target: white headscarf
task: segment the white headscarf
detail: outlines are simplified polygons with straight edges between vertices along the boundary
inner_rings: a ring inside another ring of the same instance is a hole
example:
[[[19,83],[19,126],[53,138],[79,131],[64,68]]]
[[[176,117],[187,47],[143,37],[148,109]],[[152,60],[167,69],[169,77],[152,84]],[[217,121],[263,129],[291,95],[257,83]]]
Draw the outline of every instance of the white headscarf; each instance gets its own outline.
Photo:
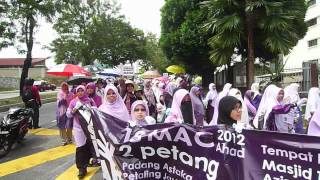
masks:
[[[240,100],[242,105],[242,109],[241,120],[236,123],[239,123],[248,124],[249,122],[248,110],[246,105],[243,100],[242,95],[239,89],[233,88],[229,91],[228,95],[231,96],[235,97],[239,100]]]
[[[319,88],[315,87],[311,87],[308,94],[308,98],[306,108],[305,115],[305,119],[309,120],[311,117],[311,113],[314,113],[320,106],[320,95],[319,97],[320,92]]]
[[[287,103],[297,103],[300,99],[298,91],[299,87],[299,84],[295,83],[293,83],[288,86],[284,88],[284,94],[285,94],[284,98]]]
[[[117,88],[115,86],[111,85],[107,85],[105,88],[104,95],[104,97],[102,101],[102,105],[98,109],[121,120],[125,121],[129,121],[130,119],[130,117],[127,109],[122,98],[118,92]],[[108,102],[107,99],[107,93],[110,89],[114,91],[116,95],[116,101],[112,103]]]
[[[273,107],[279,104],[278,100],[277,102],[277,97],[281,88],[278,87],[272,84],[265,89],[265,90],[261,100],[260,105],[257,111],[257,113],[253,121],[253,123],[255,127],[259,127],[258,126],[259,117],[264,114],[264,126],[262,127],[265,127],[265,124],[268,117]]]
[[[187,90],[183,89],[178,89],[174,94],[170,114],[165,120],[166,123],[173,122],[183,123],[184,122],[183,117],[181,110],[181,104],[184,97],[190,93]],[[193,114],[193,122],[194,126],[196,122],[195,120],[194,113]]]
[[[218,109],[220,100],[224,97],[228,95],[229,92],[231,87],[232,87],[232,84],[228,83],[226,83],[223,88],[223,90],[219,93],[217,98],[215,99],[214,106],[214,114],[212,119],[210,123],[208,124],[211,125],[217,125],[218,117],[218,112],[219,114]]]
[[[251,85],[251,89],[254,93],[253,99],[258,95],[260,94],[259,89],[259,83],[254,83]]]
[[[215,87],[215,84],[214,83],[210,83],[209,86],[209,90],[206,96],[205,100],[207,103],[210,99],[211,101],[212,99],[211,106],[214,107],[214,103],[216,98],[217,98],[218,94],[216,89],[214,88],[213,90],[213,87]]]

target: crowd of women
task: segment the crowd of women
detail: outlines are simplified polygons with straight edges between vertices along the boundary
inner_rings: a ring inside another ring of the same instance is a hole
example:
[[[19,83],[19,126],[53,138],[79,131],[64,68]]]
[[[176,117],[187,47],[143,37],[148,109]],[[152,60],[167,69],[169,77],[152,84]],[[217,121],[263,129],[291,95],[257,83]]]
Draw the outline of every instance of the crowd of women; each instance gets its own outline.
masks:
[[[280,88],[273,84],[269,85],[262,91],[258,83],[252,84],[251,89],[246,91],[243,97],[240,89],[232,88],[232,84],[226,83],[221,92],[217,92],[215,84],[211,83],[209,86],[209,91],[205,94],[203,89],[200,84],[192,84],[182,77],[177,77],[173,79],[166,78],[149,80],[144,80],[143,84],[137,84],[131,80],[120,79],[113,82],[106,83],[102,80],[99,80],[95,83],[91,83],[80,85],[70,90],[68,83],[62,83],[60,92],[58,93],[57,104],[57,120],[63,145],[70,144],[74,138],[76,146],[76,164],[79,171],[79,177],[85,176],[87,166],[97,163],[91,142],[86,137],[80,125],[77,113],[77,103],[80,102],[89,106],[96,107],[101,111],[124,121],[128,121],[130,125],[137,126],[148,125],[158,123],[170,123],[170,122],[191,124],[197,126],[204,126],[222,124],[226,126],[231,126],[252,129],[259,129],[289,133],[307,133],[313,135],[319,135],[319,127],[320,107],[320,93],[319,88],[311,88],[307,99],[299,97],[298,88],[299,84],[292,84],[284,88]],[[304,127],[304,119],[301,112],[301,105],[307,102],[305,117],[306,121],[311,121],[307,131]],[[91,157],[93,161],[89,163]]]

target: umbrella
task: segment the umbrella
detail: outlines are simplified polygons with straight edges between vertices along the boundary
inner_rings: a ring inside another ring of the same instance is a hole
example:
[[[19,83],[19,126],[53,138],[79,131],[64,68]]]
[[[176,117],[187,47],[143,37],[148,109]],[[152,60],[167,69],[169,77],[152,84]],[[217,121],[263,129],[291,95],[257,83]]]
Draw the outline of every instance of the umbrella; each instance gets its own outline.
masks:
[[[172,73],[177,74],[185,73],[185,69],[183,67],[176,65],[172,65],[166,68],[167,71]]]
[[[83,68],[81,66],[70,64],[60,64],[53,67],[47,71],[47,74],[59,76],[91,76],[91,73],[87,71]]]
[[[73,77],[68,80],[67,81],[68,84],[71,85],[79,85],[84,82],[87,83],[96,81],[95,80],[95,79],[88,77],[74,76],[76,77]]]
[[[144,78],[147,79],[151,78],[149,79],[154,78],[161,77],[160,73],[156,70],[150,70],[145,72],[142,74],[143,79]]]
[[[101,76],[114,76],[115,77],[120,76],[119,72],[115,69],[110,69],[112,68],[108,69],[104,69],[104,71],[99,71],[101,72],[95,73]]]

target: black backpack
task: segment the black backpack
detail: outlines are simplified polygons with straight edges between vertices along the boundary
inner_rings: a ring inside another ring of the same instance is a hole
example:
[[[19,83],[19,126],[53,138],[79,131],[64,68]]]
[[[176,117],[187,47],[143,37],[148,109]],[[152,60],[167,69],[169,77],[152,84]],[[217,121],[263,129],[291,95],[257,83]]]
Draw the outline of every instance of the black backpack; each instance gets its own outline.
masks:
[[[31,88],[27,88],[23,90],[22,97],[23,102],[27,102],[32,99],[35,99],[33,92]]]

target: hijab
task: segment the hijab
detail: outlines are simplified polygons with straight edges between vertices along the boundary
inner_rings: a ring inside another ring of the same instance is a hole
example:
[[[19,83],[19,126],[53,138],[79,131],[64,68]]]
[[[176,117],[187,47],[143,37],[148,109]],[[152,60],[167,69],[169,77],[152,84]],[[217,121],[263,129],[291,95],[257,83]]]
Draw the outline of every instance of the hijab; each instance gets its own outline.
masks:
[[[247,107],[248,111],[248,115],[249,113],[251,117],[255,117],[257,112],[257,109],[253,105],[252,101],[253,101],[254,92],[250,90],[247,90],[244,96],[244,102]]]
[[[305,115],[305,119],[309,120],[311,117],[312,116],[311,113],[315,112],[320,106],[320,97],[319,95],[320,91],[318,87],[313,87],[311,88],[310,89],[308,94],[308,98],[306,108]]]
[[[67,88],[69,87],[67,83],[66,82],[62,82],[60,88],[61,86],[61,88],[58,93],[57,96],[57,100],[59,101],[64,100],[68,101],[67,102],[68,105],[72,99],[72,93],[67,90],[66,93],[63,89],[64,86],[68,87]]]
[[[92,82],[91,82],[86,85],[87,90],[88,88],[93,89],[93,93],[92,94],[88,94],[88,97],[93,99],[93,100],[96,104],[98,108],[102,103],[102,98],[96,94],[96,84]]]
[[[77,93],[81,88],[84,92],[82,97],[77,96],[77,99],[81,101],[82,103],[87,104],[91,104],[91,101],[86,92],[86,90],[85,86],[81,85],[77,86],[75,91],[77,95]]]
[[[193,110],[196,112],[201,113],[199,114],[205,115],[205,111],[204,106],[200,98],[200,96],[199,98],[196,94],[196,92],[200,90],[200,88],[196,86],[192,87],[190,91],[190,95],[192,103]]]
[[[104,97],[102,101],[102,105],[99,107],[99,111],[100,110],[121,120],[125,121],[129,121],[130,119],[130,117],[127,109],[116,87],[112,85],[108,85],[105,87],[104,96]],[[107,93],[109,89],[113,90],[116,95],[116,99],[115,102],[111,103],[108,101],[107,100]]]
[[[173,93],[176,87],[177,87],[175,83],[173,82],[169,82],[166,87],[165,89],[167,93],[168,92],[172,97],[173,95]]]
[[[309,135],[316,136],[320,136],[320,107],[318,107],[318,108],[315,112],[310,121],[307,134]]]
[[[226,83],[223,88],[223,90],[219,93],[217,98],[215,99],[214,104],[214,112],[213,117],[210,123],[208,124],[211,125],[217,125],[218,116],[219,112],[218,110],[219,102],[223,97],[227,96],[229,92],[231,87],[232,87],[232,84],[228,83]]]
[[[258,109],[257,113],[253,121],[253,125],[257,128],[258,127],[259,117],[263,115],[263,121],[264,119],[263,127],[265,127],[265,124],[268,117],[273,107],[280,104],[281,103],[277,101],[277,97],[281,89],[275,85],[271,84],[265,90],[261,100],[260,105]]]
[[[151,82],[150,80],[146,80],[144,86],[144,94],[146,98],[149,103],[155,106],[156,104],[155,94],[154,93],[151,87]]]
[[[206,101],[212,100],[211,105],[213,107],[214,107],[214,103],[216,98],[217,98],[218,94],[216,89],[215,87],[214,89],[215,85],[214,83],[210,83],[209,86],[209,90],[207,94],[205,100],[206,98]]]
[[[183,107],[188,107],[186,106],[182,106],[182,101],[185,96],[189,94],[189,93],[187,90],[183,89],[178,89],[174,94],[171,109],[170,115],[165,119],[165,122],[175,122],[184,123],[188,121],[189,121],[190,124],[190,119],[195,125],[195,120],[192,108],[192,103],[191,106],[191,111],[183,111],[186,114],[184,115],[183,116],[182,110]],[[185,118],[183,118],[189,115],[188,120]]]
[[[231,96],[224,96],[220,101],[218,109],[219,113],[218,118],[218,124],[224,124],[230,126],[231,126],[235,123],[237,123],[237,121],[231,118],[230,115],[232,111],[235,107],[237,103],[240,103],[241,105],[241,101],[235,97]]]
[[[131,119],[134,123],[134,124],[142,126],[140,125],[147,125],[149,124],[147,120],[146,119],[147,116],[149,116],[149,110],[148,106],[145,102],[141,100],[138,100],[134,102],[131,107]],[[134,110],[138,105],[142,105],[146,110],[146,117],[142,120],[140,120],[136,119],[135,115],[134,114]]]
[[[293,83],[291,84],[285,88],[284,89],[284,99],[288,100],[287,103],[297,103],[300,99],[298,91],[299,87],[299,84],[295,83]]]
[[[260,95],[259,88],[259,83],[253,83],[251,86],[251,91],[255,92],[254,93],[253,99],[258,95]]]
[[[240,90],[235,88],[231,88],[233,89],[230,89],[229,94],[229,96],[232,96],[237,98],[241,103],[243,105],[242,108],[241,120],[237,122],[247,124],[249,123],[248,111],[247,106],[244,105],[244,100],[243,100]]]

